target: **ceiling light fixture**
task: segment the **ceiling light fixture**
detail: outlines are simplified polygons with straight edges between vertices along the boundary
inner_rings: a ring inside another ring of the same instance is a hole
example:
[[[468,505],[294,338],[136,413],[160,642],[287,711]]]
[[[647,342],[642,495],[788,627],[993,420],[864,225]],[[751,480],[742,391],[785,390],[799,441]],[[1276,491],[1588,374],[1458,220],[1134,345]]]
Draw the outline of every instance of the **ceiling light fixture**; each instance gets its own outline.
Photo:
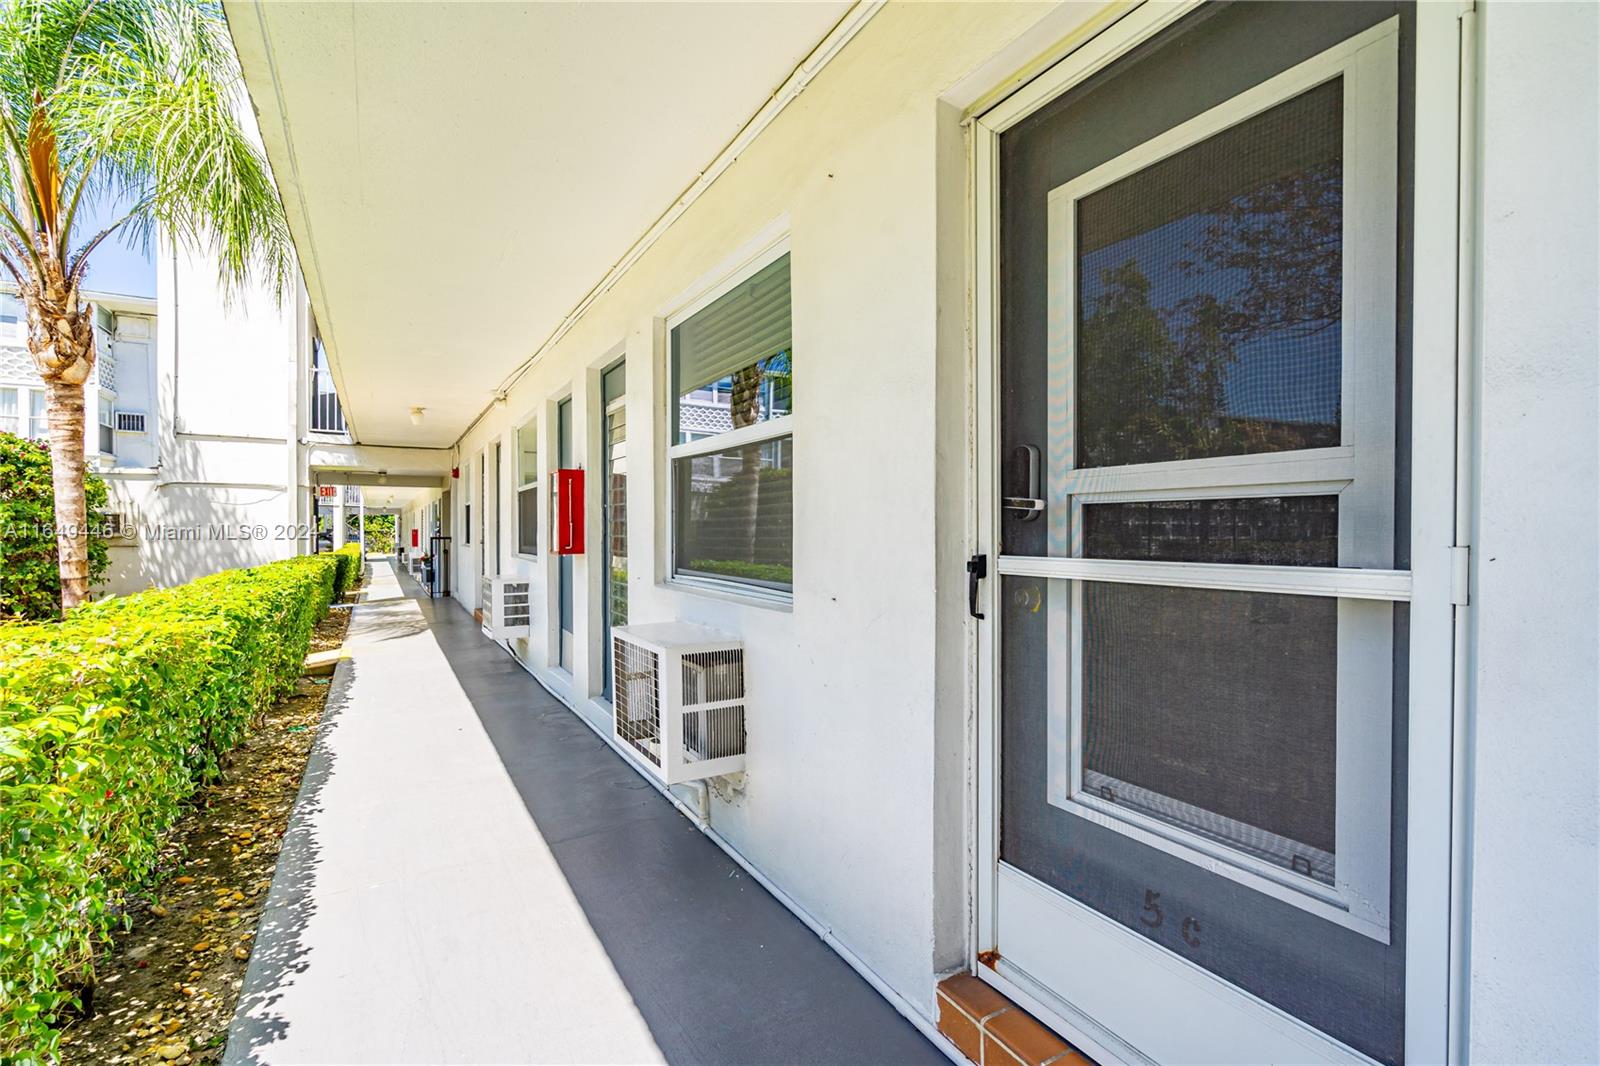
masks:
[[[425,409],[420,406],[413,406],[410,410],[410,419],[413,425],[419,425],[422,423]]]

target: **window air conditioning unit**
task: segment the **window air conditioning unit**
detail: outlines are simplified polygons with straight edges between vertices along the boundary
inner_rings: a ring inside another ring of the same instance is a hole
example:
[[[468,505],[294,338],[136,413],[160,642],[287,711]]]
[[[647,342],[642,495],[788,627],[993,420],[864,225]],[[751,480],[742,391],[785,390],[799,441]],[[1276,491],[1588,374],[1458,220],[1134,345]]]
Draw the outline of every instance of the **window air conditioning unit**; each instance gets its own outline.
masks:
[[[115,416],[115,429],[120,432],[146,433],[146,416],[144,412],[117,410]]]
[[[493,638],[498,639],[529,636],[531,631],[531,584],[527,579],[505,576],[486,576],[482,579],[480,600],[484,631]]]
[[[613,632],[613,694],[614,736],[640,754],[648,769],[668,784],[739,772],[745,768],[746,741],[743,643],[713,630],[689,623],[675,622],[617,627]]]

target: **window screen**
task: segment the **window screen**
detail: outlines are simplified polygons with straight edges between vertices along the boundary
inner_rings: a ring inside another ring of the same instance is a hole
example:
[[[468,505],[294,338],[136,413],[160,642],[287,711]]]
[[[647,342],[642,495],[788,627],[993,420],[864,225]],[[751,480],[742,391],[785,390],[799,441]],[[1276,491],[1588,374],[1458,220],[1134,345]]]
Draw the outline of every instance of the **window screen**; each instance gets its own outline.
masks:
[[[46,408],[46,397],[44,391],[40,389],[29,390],[29,404],[30,414],[28,435],[36,439],[44,439],[48,437],[48,418]]]
[[[517,430],[517,550],[519,554],[532,555],[537,553],[537,512],[539,475],[537,437],[537,423],[529,422]]]
[[[537,511],[538,493],[536,484],[519,490],[517,499],[518,513],[518,553],[528,555],[537,554]]]
[[[793,445],[790,436],[726,450],[674,460],[675,508],[678,524],[675,549],[677,573],[697,576],[731,578],[752,584],[786,590],[792,588],[792,497]]]
[[[1341,349],[1342,84],[1336,78],[1079,200],[1076,214],[1079,324],[1077,466],[1098,467],[1339,445]]]
[[[616,403],[605,416],[605,459],[606,463],[605,500],[605,531],[608,562],[610,625],[627,625],[628,564],[627,555],[627,440],[626,407]]]
[[[784,592],[792,591],[792,505],[793,441],[788,420],[793,411],[792,380],[793,364],[789,255],[785,252],[673,327],[670,334],[672,377],[675,397],[672,447],[674,574],[731,582]],[[742,444],[725,448],[720,437],[737,432]]]
[[[518,486],[535,484],[539,479],[538,461],[537,432],[537,423],[530,422],[518,429],[516,435],[518,451]]]

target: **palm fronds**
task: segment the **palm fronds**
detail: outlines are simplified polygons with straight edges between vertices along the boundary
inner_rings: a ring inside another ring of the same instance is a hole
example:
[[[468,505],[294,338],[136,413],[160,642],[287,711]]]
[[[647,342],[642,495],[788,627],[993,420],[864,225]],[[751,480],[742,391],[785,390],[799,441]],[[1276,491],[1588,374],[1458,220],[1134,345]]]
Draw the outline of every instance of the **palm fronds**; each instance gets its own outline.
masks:
[[[281,294],[294,275],[289,233],[265,158],[240,117],[249,104],[219,5],[189,0],[12,0],[0,6],[0,131],[8,164],[0,178],[7,209],[0,221],[21,242],[55,259],[68,279],[80,282],[96,246],[115,230],[146,244],[158,225],[176,242],[217,261],[220,282],[230,290],[252,277],[267,281]],[[83,236],[74,233],[80,204],[113,195],[133,206],[105,232]],[[9,259],[28,258],[23,249],[12,247]]]

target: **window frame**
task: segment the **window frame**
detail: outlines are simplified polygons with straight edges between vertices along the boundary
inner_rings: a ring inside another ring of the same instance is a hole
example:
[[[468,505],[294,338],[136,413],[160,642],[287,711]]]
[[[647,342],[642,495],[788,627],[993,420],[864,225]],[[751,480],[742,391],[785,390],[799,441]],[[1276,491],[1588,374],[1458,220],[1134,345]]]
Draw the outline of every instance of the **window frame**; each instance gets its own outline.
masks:
[[[22,431],[26,426],[26,413],[27,403],[26,394],[29,390],[25,386],[9,385],[0,385],[0,394],[9,392],[12,396],[14,408],[11,414],[0,414],[0,419],[7,419],[14,423],[9,430],[0,424],[0,432],[7,432],[17,436],[24,436]]]
[[[536,562],[540,557],[538,532],[539,514],[538,492],[541,482],[538,467],[539,442],[538,437],[538,418],[535,414],[514,427],[513,440],[515,451],[515,481],[513,489],[516,500],[517,528],[515,557]],[[524,533],[522,526],[522,497],[525,492],[535,493],[533,529],[533,552],[523,551]],[[522,435],[524,431],[532,432],[534,439],[534,459],[531,480],[525,480],[526,471],[523,466],[525,452],[522,447]]]
[[[493,443],[494,467],[493,490],[495,517],[493,529],[495,571],[494,576],[502,576],[505,556],[504,549],[504,482],[505,472],[503,459],[504,439],[496,438]]]
[[[20,346],[26,343],[27,319],[27,308],[19,293],[8,290],[0,290],[0,301],[7,300],[14,302],[16,309],[16,320],[12,322],[0,321],[0,343]]]
[[[793,605],[793,580],[788,590],[737,578],[679,572],[677,564],[678,531],[676,506],[678,461],[796,435],[794,411],[722,433],[706,434],[683,444],[672,440],[676,408],[680,400],[673,383],[674,359],[673,330],[770,265],[791,253],[789,236],[785,235],[766,246],[692,300],[663,320],[664,381],[666,394],[665,505],[665,584],[691,591],[722,594],[762,605],[785,607]],[[791,368],[793,357],[793,314],[791,309]],[[790,290],[792,307],[793,281],[791,258]],[[791,545],[791,575],[793,566]]]
[[[97,411],[97,440],[99,454],[114,457],[116,453],[115,442],[116,436],[115,417],[111,398],[103,391],[98,394]],[[108,439],[111,444],[107,446]]]
[[[1394,570],[1395,293],[1397,229],[1398,34],[1391,30],[1357,36],[1188,120],[1052,190],[1048,199],[1049,410],[1067,413],[1052,427],[1046,479],[1049,558],[1001,556],[1000,573],[1046,577],[1050,659],[1048,671],[1048,778],[1051,804],[1378,940],[1390,940],[1393,603],[1409,599],[1409,573]],[[1343,78],[1343,182],[1341,230],[1341,440],[1333,447],[1078,469],[1074,468],[1077,300],[1075,205],[1081,199],[1335,78]],[[1338,599],[1334,882],[1331,886],[1100,797],[1084,788],[1083,686],[1083,583],[1087,580],[1332,597]],[[1083,558],[1082,506],[1130,501],[1321,495],[1339,496],[1339,566],[1326,568]]]
[[[27,387],[19,389],[19,425],[27,431],[19,434],[29,439],[49,443],[49,433],[48,401],[46,390],[41,387]],[[26,395],[26,413],[22,409],[22,394]],[[35,422],[39,423],[38,432],[35,432]]]

